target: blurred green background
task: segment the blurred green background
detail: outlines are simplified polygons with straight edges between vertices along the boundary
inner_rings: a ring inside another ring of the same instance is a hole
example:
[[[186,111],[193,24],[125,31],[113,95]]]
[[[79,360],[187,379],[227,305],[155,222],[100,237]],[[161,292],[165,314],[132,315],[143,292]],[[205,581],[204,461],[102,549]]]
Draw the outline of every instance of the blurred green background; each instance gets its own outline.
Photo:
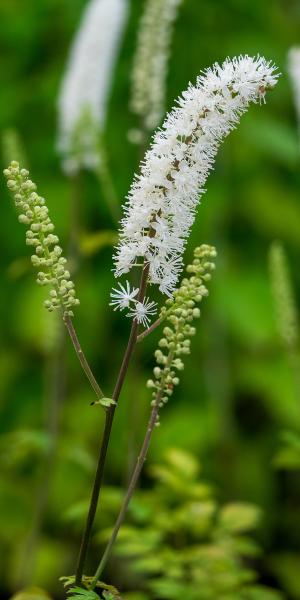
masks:
[[[282,430],[300,434],[300,397],[292,368],[277,331],[268,267],[268,255],[271,241],[279,239],[286,249],[296,298],[300,295],[300,191],[299,142],[293,96],[287,72],[288,47],[300,43],[300,5],[298,0],[264,2],[256,0],[184,0],[175,30],[168,82],[167,108],[201,69],[228,56],[259,53],[276,62],[282,74],[275,90],[267,95],[267,106],[254,105],[221,149],[186,250],[187,261],[195,245],[206,243],[218,246],[217,268],[203,312],[180,385],[162,415],[160,430],[156,430],[147,464],[160,463],[170,446],[188,450],[201,462],[203,475],[214,487],[219,502],[244,501],[259,505],[264,512],[257,538],[264,551],[254,564],[263,583],[282,589],[287,598],[300,599],[300,491],[299,454],[293,469],[274,468],[274,457],[278,452]],[[55,350],[61,331],[59,323],[47,315],[42,303],[45,293],[35,283],[23,234],[3,180],[1,184],[0,396],[1,424],[0,451],[0,587],[3,600],[24,585],[34,584],[46,588],[56,598],[64,597],[58,576],[73,573],[84,514],[91,487],[103,421],[102,409],[90,406],[93,397],[68,340],[60,345],[60,357]],[[0,0],[0,131],[7,142],[7,128],[14,128],[21,136],[31,175],[48,204],[64,246],[68,248],[74,190],[61,171],[56,149],[57,96],[71,41],[86,2],[81,0]],[[85,240],[75,279],[81,304],[74,318],[81,342],[107,395],[111,393],[131,322],[107,307],[113,282],[112,257],[113,224],[94,175],[85,173],[81,179],[80,236]],[[154,333],[138,348],[118,408],[106,472],[107,485],[123,486],[143,435],[151,398],[145,384],[153,365],[153,354],[160,333]],[[138,148],[128,142],[128,131],[137,124],[129,109],[130,73],[142,1],[132,0],[130,17],[113,84],[106,127],[106,140],[112,174],[121,201],[125,197],[138,164]],[[93,545],[88,572],[97,564],[99,539]],[[147,490],[153,485],[146,468],[141,485]],[[111,514],[97,528],[113,524]],[[91,235],[101,230],[111,232],[99,238]],[[3,168],[7,152],[6,145],[2,157]]]

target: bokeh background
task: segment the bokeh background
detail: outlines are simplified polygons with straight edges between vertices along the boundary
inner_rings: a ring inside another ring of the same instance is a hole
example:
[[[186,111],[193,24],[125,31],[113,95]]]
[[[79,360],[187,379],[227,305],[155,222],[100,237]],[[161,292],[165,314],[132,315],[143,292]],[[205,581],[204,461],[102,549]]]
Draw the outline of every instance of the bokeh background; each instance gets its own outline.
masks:
[[[300,599],[300,441],[300,396],[296,373],[278,334],[268,267],[269,247],[274,240],[281,240],[286,250],[295,297],[299,306],[300,198],[299,141],[293,95],[287,71],[287,53],[290,46],[300,43],[300,6],[297,0],[262,2],[258,0],[184,0],[176,26],[168,79],[167,108],[203,67],[232,55],[259,53],[276,62],[282,74],[275,90],[268,94],[266,106],[254,105],[221,148],[185,254],[188,261],[196,244],[207,243],[218,246],[217,268],[193,344],[179,388],[162,414],[160,430],[156,430],[141,486],[145,490],[154,488],[148,465],[163,463],[166,450],[176,447],[190,452],[201,465],[202,477],[213,485],[218,502],[250,502],[262,508],[261,524],[254,536],[264,550],[254,561],[262,583],[283,590],[286,598]],[[0,451],[0,587],[3,600],[25,585],[38,585],[57,598],[63,597],[59,576],[73,573],[80,533],[90,491],[103,422],[101,408],[89,406],[93,396],[78,365],[72,347],[55,319],[50,319],[42,305],[44,290],[36,286],[22,227],[18,222],[3,180],[1,184],[0,373],[1,422]],[[75,281],[81,302],[74,318],[79,337],[104,390],[110,395],[127,339],[130,322],[108,306],[112,283],[112,247],[117,235],[95,176],[85,172],[76,188],[63,175],[56,150],[57,98],[69,48],[86,2],[82,0],[0,0],[0,128],[3,168],[16,131],[22,142],[24,157],[41,194],[45,196],[65,249],[69,246],[74,194],[79,194],[79,226],[80,252]],[[151,398],[145,384],[153,366],[153,353],[160,335],[157,331],[138,347],[118,408],[106,472],[106,483],[111,491],[102,523],[97,523],[98,531],[112,524],[116,495],[120,494],[143,435]],[[113,83],[105,134],[111,170],[121,203],[138,167],[139,149],[128,141],[128,131],[137,125],[128,108],[131,67],[142,0],[131,0],[131,12]],[[278,457],[283,430],[291,432],[293,445]],[[97,562],[101,536],[95,539],[90,558],[89,573]]]

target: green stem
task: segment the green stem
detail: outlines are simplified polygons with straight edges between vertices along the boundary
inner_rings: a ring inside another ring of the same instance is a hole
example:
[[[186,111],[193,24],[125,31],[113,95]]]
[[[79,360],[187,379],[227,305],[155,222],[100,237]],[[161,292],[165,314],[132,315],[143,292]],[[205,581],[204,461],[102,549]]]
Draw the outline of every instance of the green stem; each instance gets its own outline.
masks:
[[[131,358],[137,342],[138,329],[139,325],[135,318],[132,323],[131,329],[127,346],[122,362],[112,397],[116,403],[107,408],[103,434],[101,442],[97,467],[91,498],[86,522],[79,553],[75,581],[76,585],[81,585],[84,567],[94,521],[98,504],[103,478],[108,446],[110,439],[114,416],[118,401],[129,366]],[[145,296],[149,271],[149,267],[147,264],[143,269],[139,288],[138,301],[142,302]]]
[[[99,152],[100,160],[98,168],[96,172],[102,191],[104,197],[109,209],[114,222],[118,225],[120,218],[120,206],[118,198],[114,184],[108,165],[108,160],[104,144],[101,140],[99,147]]]

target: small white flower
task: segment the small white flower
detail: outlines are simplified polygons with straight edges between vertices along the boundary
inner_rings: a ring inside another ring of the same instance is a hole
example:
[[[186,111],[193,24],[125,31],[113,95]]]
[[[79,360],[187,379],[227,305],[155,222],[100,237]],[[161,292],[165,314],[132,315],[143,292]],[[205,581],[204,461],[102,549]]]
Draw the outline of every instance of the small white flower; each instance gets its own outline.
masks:
[[[112,300],[109,304],[115,307],[114,310],[118,309],[122,310],[129,307],[131,302],[136,300],[134,299],[138,293],[138,288],[133,288],[131,291],[130,285],[128,281],[126,281],[126,288],[120,283],[118,284],[120,289],[113,289],[111,295]]]
[[[143,324],[145,327],[149,325],[150,320],[149,317],[155,314],[157,309],[157,305],[155,302],[151,301],[147,298],[142,302],[136,302],[135,306],[131,309],[127,315],[129,317],[131,317],[137,320],[137,322]]]

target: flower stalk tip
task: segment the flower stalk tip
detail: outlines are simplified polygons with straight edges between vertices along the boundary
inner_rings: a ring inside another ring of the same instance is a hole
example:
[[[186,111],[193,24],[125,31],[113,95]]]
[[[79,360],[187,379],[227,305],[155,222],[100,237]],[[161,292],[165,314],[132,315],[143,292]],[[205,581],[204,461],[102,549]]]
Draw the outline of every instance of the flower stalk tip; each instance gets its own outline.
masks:
[[[138,33],[137,46],[132,70],[131,105],[132,112],[139,116],[142,120],[144,128],[149,131],[153,130],[160,122],[164,112],[166,89],[167,68],[174,23],[182,0],[147,0],[144,12],[141,19]]]
[[[40,269],[37,275],[37,283],[42,286],[51,285],[48,299],[44,302],[44,306],[50,311],[61,309],[64,315],[73,316],[72,309],[80,303],[76,296],[75,287],[69,272],[66,267],[67,260],[63,256],[58,236],[54,232],[54,225],[51,221],[45,199],[38,195],[36,191],[36,186],[29,178],[29,173],[26,169],[22,169],[17,161],[12,161],[8,168],[3,171],[7,181],[7,187],[13,196],[16,207],[19,213],[18,220],[28,228],[26,234],[26,244],[33,247],[34,253],[31,258],[33,266]]]
[[[192,322],[200,317],[200,311],[198,304],[209,294],[206,284],[211,278],[211,274],[215,268],[214,260],[217,254],[214,246],[202,245],[194,250],[194,261],[187,268],[188,277],[184,277],[178,290],[174,292],[174,299],[168,299],[162,309],[160,315],[162,321],[168,321],[163,330],[163,335],[158,344],[158,348],[155,353],[156,365],[153,371],[154,378],[147,381],[147,387],[152,389],[152,406],[160,408],[166,404],[173,393],[174,387],[180,383],[178,373],[184,369],[183,357],[190,353],[191,337],[197,332]],[[160,420],[157,416],[157,426]]]

